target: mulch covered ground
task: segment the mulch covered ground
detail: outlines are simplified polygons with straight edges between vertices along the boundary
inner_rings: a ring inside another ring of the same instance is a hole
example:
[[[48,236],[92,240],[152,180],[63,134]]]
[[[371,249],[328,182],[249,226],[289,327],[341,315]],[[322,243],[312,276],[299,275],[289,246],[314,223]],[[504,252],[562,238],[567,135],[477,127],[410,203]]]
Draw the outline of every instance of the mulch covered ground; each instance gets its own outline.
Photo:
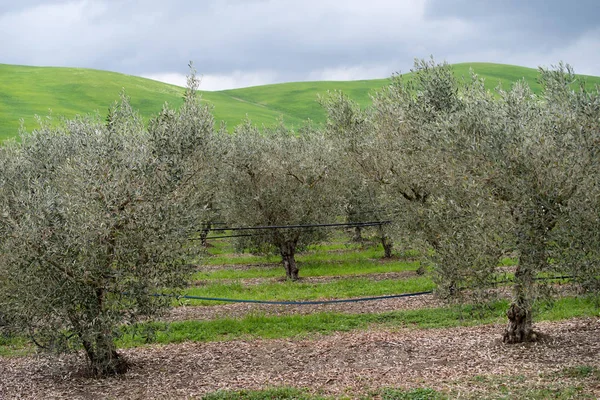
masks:
[[[469,385],[464,381],[477,376],[521,376],[527,382],[551,381],[552,374],[571,366],[600,366],[600,317],[536,324],[536,328],[549,336],[543,342],[523,345],[504,345],[498,340],[503,327],[499,325],[423,330],[410,329],[361,331],[314,337],[310,339],[237,341],[218,343],[189,343],[124,350],[123,353],[132,364],[131,370],[123,377],[98,380],[87,378],[80,373],[84,365],[81,359],[65,358],[60,362],[33,357],[0,358],[0,398],[141,399],[193,398],[221,389],[256,389],[281,385],[307,388],[323,394],[359,396],[379,387],[428,387],[441,390],[450,389],[469,392]],[[600,390],[593,381],[585,390],[600,397]]]

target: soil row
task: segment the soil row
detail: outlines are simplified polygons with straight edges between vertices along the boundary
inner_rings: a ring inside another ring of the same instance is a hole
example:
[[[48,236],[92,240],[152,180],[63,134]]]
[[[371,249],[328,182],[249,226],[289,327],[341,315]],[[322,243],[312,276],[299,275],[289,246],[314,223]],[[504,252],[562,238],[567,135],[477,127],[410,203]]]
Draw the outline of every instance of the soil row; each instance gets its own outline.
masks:
[[[469,391],[469,381],[475,378],[519,376],[528,384],[551,384],[564,368],[579,366],[600,368],[600,318],[537,323],[535,327],[546,335],[543,342],[505,346],[499,339],[503,327],[499,325],[423,330],[412,329],[359,331],[325,336],[315,336],[310,339],[236,341],[204,344],[188,343],[131,349],[122,351],[133,367],[123,377],[94,380],[79,374],[85,365],[81,358],[70,356],[58,361],[31,357],[13,358],[0,358],[0,398],[47,399],[102,399],[107,398],[130,399],[160,399],[195,398],[209,392],[226,389],[259,389],[276,386],[288,386],[304,388],[327,395],[359,397],[374,389],[384,387],[408,388],[423,387]],[[600,396],[598,381],[580,382],[591,396]]]

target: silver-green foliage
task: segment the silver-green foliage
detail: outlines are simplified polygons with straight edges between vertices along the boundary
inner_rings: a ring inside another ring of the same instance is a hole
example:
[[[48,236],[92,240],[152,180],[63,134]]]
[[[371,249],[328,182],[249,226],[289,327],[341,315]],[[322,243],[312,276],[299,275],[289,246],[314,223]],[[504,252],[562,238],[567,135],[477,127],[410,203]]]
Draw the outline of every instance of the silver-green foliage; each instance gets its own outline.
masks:
[[[341,189],[338,185],[336,166],[337,155],[331,142],[321,133],[308,125],[297,134],[282,125],[274,129],[265,129],[262,133],[248,121],[236,128],[229,139],[228,150],[222,166],[221,198],[226,219],[232,225],[245,227],[301,225],[334,222],[340,210]],[[289,279],[298,279],[298,271],[294,257],[297,248],[325,238],[325,231],[319,228],[301,229],[273,229],[245,232],[256,234],[243,240],[242,246],[263,250],[274,249],[280,253]]]
[[[212,130],[212,117],[208,109],[199,106],[192,86],[188,91],[185,104],[179,112],[165,108],[147,130],[124,96],[112,109],[106,121],[93,117],[83,117],[63,122],[57,126],[43,123],[37,131],[22,134],[20,143],[6,143],[0,150],[3,168],[0,172],[0,308],[9,316],[12,327],[28,335],[43,349],[59,352],[85,348],[93,374],[102,375],[124,372],[127,363],[116,353],[114,341],[121,333],[121,324],[132,324],[141,318],[156,314],[170,303],[170,298],[154,296],[183,287],[190,270],[187,258],[195,249],[188,239],[202,215],[204,184],[202,177],[204,166],[202,155]]]
[[[589,223],[580,217],[587,214],[594,222],[598,217],[597,189],[600,161],[597,156],[600,144],[600,97],[597,91],[588,92],[583,83],[577,88],[572,68],[561,64],[554,70],[539,69],[543,88],[541,96],[535,96],[524,83],[516,83],[509,92],[499,91],[500,99],[494,108],[494,112],[484,125],[485,139],[478,148],[487,163],[487,180],[498,198],[508,204],[515,228],[513,240],[519,255],[519,264],[515,274],[514,297],[509,316],[511,323],[505,335],[506,342],[527,340],[533,336],[531,325],[531,305],[537,295],[535,277],[541,272],[556,270],[565,271],[567,264],[577,277],[587,275],[585,258],[575,263],[573,256],[581,251],[588,253],[588,260],[598,255],[597,241]],[[576,245],[575,239],[585,246]]]
[[[388,221],[394,218],[394,211],[385,195],[383,188],[386,184],[386,174],[391,166],[387,158],[389,142],[375,132],[372,119],[368,111],[362,110],[359,105],[348,97],[343,92],[335,91],[319,98],[321,104],[327,113],[326,133],[334,142],[340,154],[340,161],[343,166],[342,173],[346,187],[346,196],[345,207],[346,217],[349,222],[357,222]],[[390,235],[390,228],[388,224],[378,226],[378,234],[384,248],[385,257],[391,257],[393,244]]]
[[[505,341],[512,342],[532,339],[532,305],[538,295],[538,274],[555,270],[572,272],[587,290],[598,291],[598,212],[600,104],[598,91],[585,91],[585,84],[576,87],[571,67],[561,65],[553,70],[539,70],[544,90],[540,96],[535,96],[523,82],[518,82],[508,91],[488,92],[476,74],[464,82],[456,81],[448,64],[438,64],[432,61],[417,61],[410,77],[395,76],[388,87],[375,94],[372,108],[359,114],[356,108],[341,97],[327,103],[330,117],[329,131],[341,140],[348,158],[362,178],[378,184],[381,192],[378,197],[396,216],[396,239],[423,243],[423,253],[429,255],[439,293],[447,296],[467,293],[470,299],[490,296],[500,255],[514,250],[520,259],[515,278],[513,303],[508,313],[511,322],[505,336]]]
[[[481,182],[472,177],[468,165],[468,154],[458,150],[460,142],[454,132],[455,116],[463,108],[459,96],[459,85],[447,64],[437,65],[432,61],[418,61],[410,77],[394,76],[389,85],[374,95],[372,108],[362,112],[344,96],[333,94],[324,102],[329,114],[328,131],[339,139],[350,173],[346,175],[348,181],[355,181],[359,177],[372,189],[373,207],[379,207],[395,223],[390,227],[395,241],[421,249],[432,264],[439,291],[443,295],[463,293],[456,289],[489,280],[500,252],[503,225],[500,211]]]
[[[421,63],[415,72],[416,86],[397,81],[408,95],[398,102],[385,101],[384,105],[403,103],[403,120],[411,137],[418,137],[418,144],[424,151],[418,164],[423,176],[432,177],[427,186],[428,200],[414,213],[417,224],[435,250],[434,267],[440,290],[458,284],[471,290],[488,287],[501,251],[514,249],[520,258],[515,275],[513,302],[508,312],[510,323],[504,337],[507,343],[535,339],[532,328],[532,306],[539,293],[536,278],[542,272],[571,270],[580,280],[583,275],[590,289],[597,280],[597,270],[593,267],[598,254],[598,242],[593,227],[598,221],[598,202],[600,107],[598,92],[585,91],[585,85],[574,86],[574,76],[570,67],[561,65],[553,70],[539,70],[544,92],[536,97],[523,82],[518,82],[508,91],[499,90],[495,95],[486,91],[482,81],[475,76],[459,86],[447,72],[448,66]]]

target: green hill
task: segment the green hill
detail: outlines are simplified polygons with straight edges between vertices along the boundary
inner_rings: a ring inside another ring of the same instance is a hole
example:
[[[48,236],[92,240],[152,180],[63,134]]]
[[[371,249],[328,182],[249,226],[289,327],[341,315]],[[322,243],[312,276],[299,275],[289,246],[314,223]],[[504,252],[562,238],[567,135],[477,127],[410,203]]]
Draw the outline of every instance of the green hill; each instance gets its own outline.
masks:
[[[80,114],[98,112],[103,116],[123,88],[131,98],[132,104],[146,118],[158,112],[165,102],[177,107],[181,102],[183,88],[143,78],[111,72],[77,68],[33,67],[0,64],[0,140],[16,135],[22,118],[28,130],[36,127],[34,115],[46,116],[51,109],[53,115],[71,117]],[[326,116],[316,100],[318,95],[330,90],[342,90],[365,107],[370,101],[369,94],[388,83],[387,79],[334,82],[330,81],[288,83],[212,92],[202,92],[203,100],[214,105],[214,114],[217,121],[225,121],[230,128],[238,124],[247,115],[257,124],[273,125],[281,115],[287,124],[297,126],[308,118],[318,122],[323,122]],[[486,80],[486,86],[491,89],[501,82],[508,83],[525,78],[536,92],[540,87],[536,82],[538,70],[516,66],[482,63],[454,64],[454,70],[458,76],[467,76],[471,67]],[[600,77],[587,77],[590,84],[600,84]]]

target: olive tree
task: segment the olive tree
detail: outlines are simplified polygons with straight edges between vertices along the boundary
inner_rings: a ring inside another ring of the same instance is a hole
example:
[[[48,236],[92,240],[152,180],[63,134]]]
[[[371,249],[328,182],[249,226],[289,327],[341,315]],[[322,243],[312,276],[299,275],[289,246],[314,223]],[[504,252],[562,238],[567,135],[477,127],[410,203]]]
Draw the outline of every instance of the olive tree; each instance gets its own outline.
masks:
[[[539,294],[537,276],[543,272],[569,267],[579,275],[584,266],[591,266],[598,255],[592,222],[583,223],[583,215],[598,215],[597,203],[599,111],[598,91],[587,91],[584,84],[574,91],[575,77],[570,67],[561,65],[555,70],[540,70],[543,93],[535,96],[524,82],[517,82],[508,92],[499,88],[496,94],[487,91],[482,80],[475,76],[459,85],[450,74],[438,72],[448,67],[432,65],[417,70],[417,85],[413,87],[400,83],[411,95],[403,98],[403,121],[409,122],[409,131],[416,133],[425,152],[421,154],[441,167],[428,189],[429,199],[420,211],[421,217],[417,218],[437,256],[447,254],[447,265],[438,262],[435,266],[438,282],[451,289],[460,280],[477,289],[492,284],[494,266],[502,248],[515,250],[519,260],[515,273],[512,303],[507,313],[509,324],[504,334],[504,342],[511,343],[534,340],[536,336],[532,327],[533,304]],[[421,168],[425,175],[433,170],[424,163]],[[445,90],[431,90],[432,85]],[[572,255],[579,255],[576,265]]]
[[[165,108],[148,131],[125,97],[112,108],[106,121],[93,117],[80,117],[57,125],[43,123],[39,129],[21,135],[20,143],[6,143],[0,152],[3,164],[0,174],[0,308],[8,313],[15,328],[31,337],[39,347],[56,353],[84,348],[92,374],[99,376],[121,373],[127,369],[127,362],[116,352],[115,341],[123,332],[122,326],[155,314],[170,304],[170,298],[156,294],[167,294],[184,286],[191,268],[186,257],[196,250],[188,240],[202,216],[203,193],[201,152],[212,129],[212,117],[208,109],[199,106],[193,85],[186,93],[185,104],[178,113]]]
[[[532,327],[532,305],[537,295],[536,276],[541,272],[563,268],[565,260],[573,266],[572,260],[565,257],[574,249],[571,238],[575,236],[592,253],[598,254],[594,231],[578,215],[591,213],[597,217],[599,210],[594,188],[598,180],[598,147],[600,143],[600,98],[597,91],[589,92],[583,83],[575,89],[575,77],[571,67],[560,64],[555,70],[539,69],[543,91],[538,97],[522,82],[517,83],[508,91],[499,90],[499,99],[493,102],[493,106],[472,115],[464,128],[472,135],[480,135],[481,140],[473,147],[481,157],[480,168],[485,171],[484,176],[497,198],[508,205],[514,226],[513,239],[520,259],[515,274],[514,297],[508,313],[509,324],[503,340],[509,343],[534,340],[536,336]]]
[[[236,128],[230,139],[222,170],[222,191],[223,211],[230,226],[242,227],[308,225],[335,222],[334,218],[339,214],[341,193],[335,171],[337,155],[334,148],[324,135],[308,125],[297,133],[281,125],[276,128],[260,130],[247,121]],[[287,278],[291,280],[297,280],[299,270],[295,260],[295,254],[298,248],[323,239],[326,231],[317,227],[307,228],[289,228],[253,230],[251,236],[244,238],[245,245],[258,249],[275,248],[281,255]]]
[[[393,77],[389,86],[375,94],[373,109],[373,123],[387,151],[381,156],[390,160],[388,180],[384,188],[390,200],[398,210],[396,235],[412,241],[414,246],[419,246],[431,265],[438,294],[447,299],[468,293],[462,289],[469,287],[469,299],[488,298],[490,294],[487,288],[490,283],[504,244],[507,225],[502,206],[497,203],[482,180],[474,172],[471,153],[464,149],[469,143],[456,133],[459,119],[465,108],[460,84],[447,63],[437,64],[432,60],[416,60],[413,70],[408,76],[397,75]]]
[[[346,193],[345,210],[348,222],[387,221],[393,217],[394,209],[389,201],[385,198],[386,194],[383,188],[386,184],[386,176],[394,163],[388,158],[390,143],[381,135],[377,134],[369,110],[361,110],[360,106],[341,91],[330,92],[325,96],[319,98],[320,103],[327,113],[327,122],[325,130],[328,137],[332,138],[340,154],[340,162],[343,167],[341,176],[347,189]],[[390,234],[390,227],[386,224],[378,225],[378,235],[384,250],[384,258],[392,257],[393,243]],[[360,239],[360,227],[356,227],[355,239]]]

